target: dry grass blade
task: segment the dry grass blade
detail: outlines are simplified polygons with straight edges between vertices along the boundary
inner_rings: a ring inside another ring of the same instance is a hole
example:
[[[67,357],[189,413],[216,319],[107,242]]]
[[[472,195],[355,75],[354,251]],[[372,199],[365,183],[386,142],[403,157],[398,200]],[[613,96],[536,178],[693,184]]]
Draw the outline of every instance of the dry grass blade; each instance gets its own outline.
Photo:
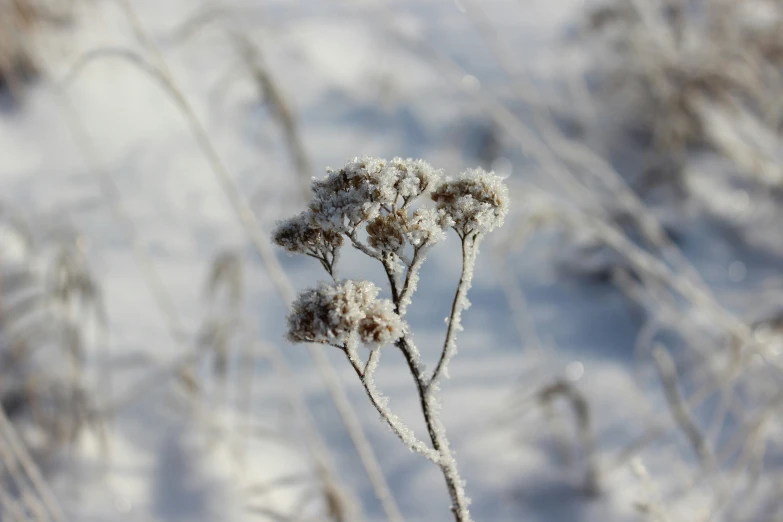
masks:
[[[709,443],[692,417],[688,410],[679,388],[679,379],[677,375],[676,365],[666,349],[660,344],[655,347],[652,353],[657,368],[659,372],[666,399],[673,416],[680,427],[687,437],[694,451],[704,466],[714,470],[716,465],[715,458]]]
[[[264,262],[270,277],[280,295],[287,304],[293,300],[293,292],[290,284],[271,250],[264,233],[251,208],[234,182],[214,146],[206,130],[175,83],[162,56],[158,47],[146,32],[131,3],[120,0],[120,4],[138,37],[154,55],[157,63],[157,69],[138,56],[126,50],[110,53],[130,61],[157,80],[165,89],[185,115],[196,140],[204,152],[241,225]],[[373,451],[349,402],[334,369],[326,356],[316,349],[311,349],[310,353],[342,418],[359,453],[375,490],[388,516],[395,521],[402,520]],[[75,72],[92,59],[106,55],[106,53],[94,53],[83,58],[67,77],[74,78]],[[66,103],[69,119],[76,119],[73,109]],[[80,132],[85,150],[93,151]],[[139,395],[135,391],[129,400]],[[145,265],[149,270],[149,263],[145,261]]]
[[[656,490],[646,467],[640,458],[635,458],[631,463],[631,468],[633,472],[642,483],[647,497],[646,501],[636,503],[637,510],[651,522],[670,522],[662,502]]]
[[[219,22],[232,27],[224,27],[241,60],[245,71],[249,73],[258,89],[259,96],[269,109],[283,136],[283,140],[294,168],[302,198],[306,201],[309,197],[309,189],[312,170],[312,165],[305,148],[294,112],[275,76],[264,61],[261,46],[246,33],[234,28],[239,25],[233,9],[219,5],[213,5],[198,12],[180,26],[169,40],[175,42],[181,42],[193,36],[198,30],[211,23]],[[249,199],[256,203],[262,191],[259,190]]]
[[[778,93],[783,86],[783,55],[779,29],[783,19],[783,6],[776,0],[760,0],[756,2],[701,0],[686,3],[667,0],[657,0],[650,2],[610,1],[590,15],[589,30],[600,45],[602,62],[612,64],[608,67],[598,66],[606,75],[609,95],[623,116],[625,126],[650,135],[650,146],[660,155],[685,161],[687,152],[705,146],[734,163],[740,175],[757,184],[780,191],[783,175],[779,165],[780,138],[783,134],[783,106]]]
[[[264,99],[283,133],[284,141],[288,149],[293,162],[302,194],[305,201],[309,198],[312,167],[299,132],[297,121],[278,84],[268,67],[263,61],[260,49],[248,37],[235,33],[234,38],[239,52],[247,68],[251,72],[260,92],[260,96]]]
[[[7,416],[3,408],[0,408],[0,433],[4,441],[2,445],[7,447],[19,463],[27,478],[30,482],[54,522],[66,522],[66,517],[59,503],[44,479],[39,469],[34,462]]]
[[[562,397],[569,403],[577,422],[578,434],[586,469],[583,485],[584,492],[589,495],[597,495],[601,491],[598,468],[596,462],[596,452],[594,436],[590,412],[589,404],[586,398],[576,387],[572,382],[561,379],[552,384],[545,387],[538,392],[538,399],[542,405],[547,406],[558,398]]]
[[[87,348],[95,341],[85,330],[91,318],[96,330],[105,330],[106,321],[99,289],[83,259],[75,255],[74,246],[66,242],[53,245],[47,240],[34,249],[32,231],[20,217],[3,207],[2,248],[7,255],[0,260],[0,401],[13,421],[33,430],[27,440],[35,441],[35,448],[40,456],[51,456],[63,445],[73,445],[89,417],[92,399],[83,372]],[[108,444],[102,423],[93,424],[105,449]],[[99,382],[105,383],[109,378],[107,372],[99,372]],[[63,372],[63,368],[70,368],[70,374]]]
[[[236,308],[240,305],[243,295],[242,259],[238,253],[231,251],[227,251],[221,253],[216,256],[212,264],[205,290],[205,294],[212,304],[215,305],[221,291],[226,299],[229,306]]]

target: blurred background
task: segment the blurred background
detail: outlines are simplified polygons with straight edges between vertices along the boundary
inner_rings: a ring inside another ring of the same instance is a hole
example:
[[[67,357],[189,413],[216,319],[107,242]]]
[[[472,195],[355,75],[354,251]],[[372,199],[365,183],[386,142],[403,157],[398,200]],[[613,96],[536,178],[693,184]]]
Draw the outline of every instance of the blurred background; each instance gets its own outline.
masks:
[[[359,155],[422,158],[451,176],[478,165],[506,177],[513,204],[505,225],[483,244],[451,378],[443,384],[443,413],[477,521],[783,521],[783,264],[783,0],[0,0],[0,521],[450,521],[448,496],[438,469],[402,445],[379,418],[342,354],[285,342],[285,315],[294,293],[325,277],[313,259],[287,257],[267,239],[275,223],[305,207],[310,179]],[[459,273],[459,241],[454,236],[430,254],[409,319],[426,364],[436,362]],[[403,357],[389,350],[376,381],[392,407],[419,434],[425,429]],[[346,252],[339,276],[384,282],[383,271]]]

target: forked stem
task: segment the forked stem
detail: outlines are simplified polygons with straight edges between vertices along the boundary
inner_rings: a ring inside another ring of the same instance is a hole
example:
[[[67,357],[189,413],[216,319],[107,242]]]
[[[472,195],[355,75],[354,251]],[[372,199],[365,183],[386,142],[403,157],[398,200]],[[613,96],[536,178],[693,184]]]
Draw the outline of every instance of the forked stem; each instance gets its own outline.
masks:
[[[472,522],[468,507],[470,501],[465,494],[463,481],[452,453],[445,428],[440,419],[439,412],[440,408],[435,395],[438,389],[437,380],[446,370],[448,362],[456,354],[456,334],[458,330],[462,312],[466,307],[466,296],[471,284],[478,239],[477,235],[464,235],[462,239],[462,269],[447,327],[447,331],[443,351],[437,366],[431,378],[427,378],[419,366],[418,353],[406,334],[399,339],[396,344],[405,358],[416,385],[421,409],[433,448],[438,457],[437,462],[442,471],[452,503],[451,510],[457,522]],[[404,307],[403,299],[409,299],[405,291],[399,292],[396,278],[385,262],[384,266],[391,288],[392,299],[399,314]],[[409,273],[415,266],[411,266],[406,277],[406,288],[409,277],[418,275]]]

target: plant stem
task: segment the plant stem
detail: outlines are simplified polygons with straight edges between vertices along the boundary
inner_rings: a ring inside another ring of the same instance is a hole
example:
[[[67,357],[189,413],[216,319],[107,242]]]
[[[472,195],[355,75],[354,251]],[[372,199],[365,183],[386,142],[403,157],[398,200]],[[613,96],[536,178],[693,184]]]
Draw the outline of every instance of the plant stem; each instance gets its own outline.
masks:
[[[372,350],[366,366],[362,369],[362,363],[346,345],[344,349],[352,366],[359,377],[372,404],[387,423],[394,434],[412,450],[420,453],[435,464],[440,464],[441,454],[436,450],[430,449],[426,443],[416,438],[412,430],[403,423],[401,419],[388,408],[386,404],[387,399],[379,394],[373,382],[374,372],[379,361],[380,353],[380,348]]]
[[[415,381],[422,411],[427,428],[433,447],[439,454],[439,465],[442,471],[452,502],[451,509],[455,517],[455,522],[471,522],[468,506],[469,500],[465,495],[463,487],[464,483],[460,476],[456,461],[453,457],[445,429],[440,419],[438,406],[433,393],[437,390],[428,386],[425,377],[421,371],[415,353],[411,348],[405,335],[397,343],[404,356]]]
[[[466,244],[470,238],[462,237],[462,273],[453,304],[443,353],[432,378],[427,380],[419,365],[418,354],[405,334],[396,343],[405,358],[415,382],[423,415],[432,444],[439,457],[438,464],[442,471],[452,503],[451,510],[457,522],[472,522],[468,507],[469,499],[466,497],[461,476],[451,450],[445,429],[440,419],[439,408],[435,395],[438,387],[433,385],[436,378],[456,351],[455,339],[456,335],[455,331],[465,302],[464,298],[470,285],[475,256],[476,237],[472,238],[471,245]],[[401,298],[396,279],[385,262],[384,266],[390,284],[393,301],[399,314],[401,304]]]
[[[474,235],[464,235],[462,239],[462,268],[460,280],[456,290],[448,322],[447,330],[442,353],[435,369],[427,385],[428,389],[435,386],[442,374],[447,371],[447,364],[457,352],[456,335],[461,328],[461,313],[468,305],[466,296],[472,282],[472,275],[477,253],[478,237]]]

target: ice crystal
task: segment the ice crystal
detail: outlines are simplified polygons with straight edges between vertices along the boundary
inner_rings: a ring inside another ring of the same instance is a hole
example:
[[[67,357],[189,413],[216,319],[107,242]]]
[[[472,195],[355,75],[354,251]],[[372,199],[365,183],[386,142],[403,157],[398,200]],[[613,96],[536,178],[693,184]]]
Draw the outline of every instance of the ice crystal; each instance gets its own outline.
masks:
[[[491,172],[487,172],[480,168],[467,170],[456,179],[447,179],[434,190],[431,197],[438,205],[438,209],[445,211],[453,222],[453,226],[462,237],[472,234],[481,234],[489,232],[502,225],[508,210],[509,205],[507,188],[500,177]]]

